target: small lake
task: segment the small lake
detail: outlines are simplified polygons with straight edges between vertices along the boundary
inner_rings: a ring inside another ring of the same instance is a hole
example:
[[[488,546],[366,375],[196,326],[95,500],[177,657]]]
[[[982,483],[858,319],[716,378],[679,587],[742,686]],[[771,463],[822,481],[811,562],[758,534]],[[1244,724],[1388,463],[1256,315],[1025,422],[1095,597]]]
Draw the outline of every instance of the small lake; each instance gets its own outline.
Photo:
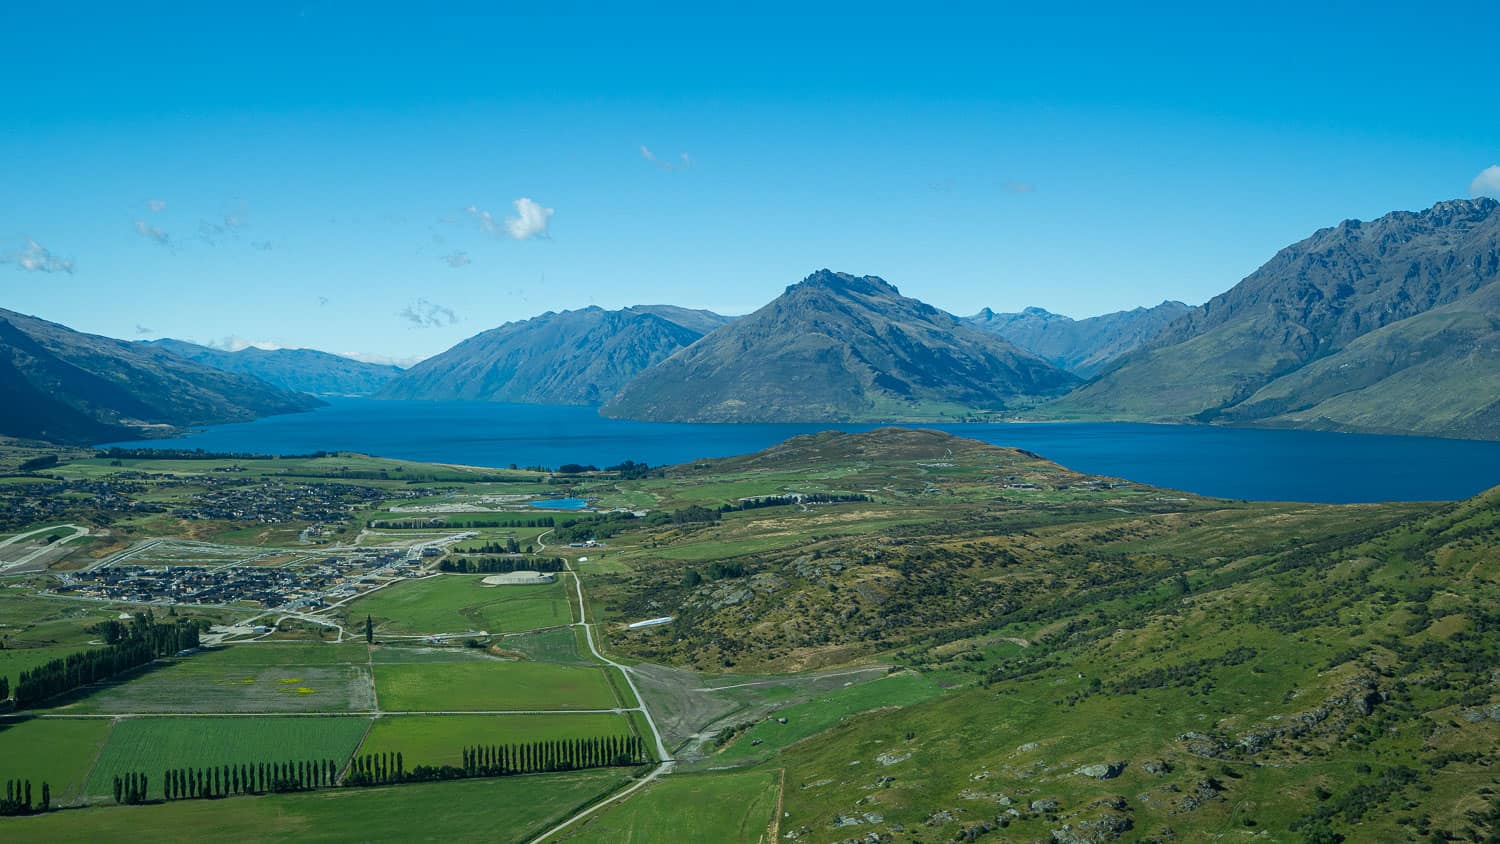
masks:
[[[1457,500],[1500,484],[1500,442],[1344,434],[1323,432],[1115,423],[921,425],[996,444],[1026,449],[1076,470],[1225,498],[1333,502],[1400,500]],[[118,445],[281,454],[351,451],[401,459],[498,467],[578,463],[607,467],[628,459],[658,465],[754,452],[799,434],[828,430],[864,431],[876,425],[796,424],[687,424],[638,422],[603,418],[590,408],[467,402],[424,402],[339,399],[315,411],[212,427],[174,439],[124,443]]]
[[[572,511],[583,510],[589,505],[585,499],[575,498],[561,498],[559,499],[540,500],[529,502],[530,506],[535,508],[553,510]]]

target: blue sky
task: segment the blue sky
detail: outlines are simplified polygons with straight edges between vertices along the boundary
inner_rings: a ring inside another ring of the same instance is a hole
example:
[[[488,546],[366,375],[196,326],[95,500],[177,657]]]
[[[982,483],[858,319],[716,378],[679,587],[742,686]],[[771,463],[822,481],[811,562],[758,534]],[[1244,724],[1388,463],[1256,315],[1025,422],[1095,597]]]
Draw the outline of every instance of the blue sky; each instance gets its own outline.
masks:
[[[755,5],[755,15],[722,15],[703,5],[500,4],[264,3],[254,14],[189,11],[189,4],[71,5],[18,2],[0,8],[6,88],[0,157],[0,305],[110,336],[242,340],[407,358],[432,354],[479,330],[551,309],[664,302],[734,313],[749,312],[818,267],[881,275],[907,293],[957,313],[1040,305],[1077,318],[1172,298],[1197,303],[1229,287],[1285,245],[1348,217],[1367,218],[1499,188],[1500,126],[1495,83],[1495,4],[1209,4],[1120,9],[1082,4],[1007,9],[994,5]]]

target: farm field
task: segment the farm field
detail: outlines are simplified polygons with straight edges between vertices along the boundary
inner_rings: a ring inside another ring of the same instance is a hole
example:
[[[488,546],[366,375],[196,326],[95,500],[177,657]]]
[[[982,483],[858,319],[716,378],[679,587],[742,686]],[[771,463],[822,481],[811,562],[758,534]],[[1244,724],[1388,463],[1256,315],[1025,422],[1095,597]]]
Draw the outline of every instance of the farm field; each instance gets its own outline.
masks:
[[[616,788],[629,775],[621,769],[359,789],[339,789],[298,794],[237,797],[219,800],[187,800],[147,806],[113,806],[5,820],[4,834],[6,842],[106,841],[179,840],[186,829],[206,839],[235,842],[245,841],[354,842],[362,841],[471,842],[521,844],[584,804]]]
[[[574,628],[563,628],[509,636],[500,640],[500,644],[503,648],[523,654],[530,659],[541,662],[564,663],[582,663],[591,662],[592,658],[581,655]]]
[[[81,794],[89,769],[105,744],[113,723],[104,719],[74,720],[33,718],[0,721],[0,779],[31,779],[36,790],[44,780],[50,784],[54,803],[68,805]]]
[[[563,582],[534,586],[482,586],[483,575],[445,574],[389,587],[347,604],[345,614],[352,626],[362,624],[366,615],[373,616],[377,626],[377,635],[392,633],[458,633],[470,631],[486,631],[490,633],[516,632],[569,624],[572,618]]]
[[[581,844],[645,844],[649,842],[714,842],[718,844],[759,844],[770,841],[769,829],[776,806],[781,772],[772,769],[757,769],[744,772],[672,775],[659,780],[621,802],[605,809],[548,840]]]
[[[401,752],[406,765],[459,766],[462,762],[462,748],[478,744],[501,744],[607,736],[631,735],[631,725],[622,715],[605,713],[579,713],[573,714],[496,715],[392,716],[378,718],[358,752],[364,754]]]
[[[415,664],[377,664],[374,669],[381,708],[388,711],[556,710],[611,709],[619,705],[602,668],[590,666],[569,666],[522,662],[446,662]]]
[[[305,712],[371,711],[375,705],[369,669],[366,665],[336,664],[308,665],[198,664],[193,656],[138,672],[128,680],[101,687],[67,707],[68,711],[110,714]]]
[[[190,657],[192,663],[199,667],[220,666],[230,668],[246,666],[312,666],[367,662],[369,648],[362,642],[354,643],[254,642],[222,647],[204,649]]]
[[[351,717],[175,718],[129,718],[118,721],[104,746],[86,786],[85,794],[94,800],[111,796],[114,775],[141,771],[149,777],[150,798],[161,798],[162,772],[168,768],[194,768],[228,764],[332,759],[341,766],[355,750],[370,723],[368,718]],[[73,726],[93,721],[59,721]]]

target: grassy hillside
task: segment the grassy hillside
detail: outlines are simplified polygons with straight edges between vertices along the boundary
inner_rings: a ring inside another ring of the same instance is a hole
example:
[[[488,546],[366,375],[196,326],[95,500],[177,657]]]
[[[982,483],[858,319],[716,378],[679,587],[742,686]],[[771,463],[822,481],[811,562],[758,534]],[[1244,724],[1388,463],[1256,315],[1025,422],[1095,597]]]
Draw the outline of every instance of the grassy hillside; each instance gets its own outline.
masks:
[[[1397,212],[1367,223],[1351,219],[1286,248],[1233,288],[1175,322],[1146,347],[1122,359],[1096,379],[1040,411],[1055,418],[1205,421],[1492,438],[1500,435],[1500,416],[1491,403],[1500,368],[1496,353],[1495,321],[1500,315],[1500,295],[1493,290],[1500,275],[1500,202],[1484,198],[1444,202],[1419,213]]]

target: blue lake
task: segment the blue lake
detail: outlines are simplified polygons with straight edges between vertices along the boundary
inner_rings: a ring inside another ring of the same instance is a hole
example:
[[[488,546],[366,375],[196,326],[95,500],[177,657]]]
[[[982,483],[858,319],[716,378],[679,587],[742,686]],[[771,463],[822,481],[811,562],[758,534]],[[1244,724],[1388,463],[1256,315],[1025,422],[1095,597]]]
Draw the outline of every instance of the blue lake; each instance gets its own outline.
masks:
[[[1226,498],[1336,502],[1396,500],[1456,500],[1500,484],[1500,442],[1489,442],[1294,431],[1107,423],[1069,424],[959,424],[926,426],[1000,445],[1023,448],[1077,470]],[[330,451],[353,451],[394,458],[498,467],[575,463],[607,466],[629,459],[657,465],[757,451],[794,435],[831,429],[863,431],[875,425],[793,424],[726,425],[651,423],[605,419],[589,408],[462,402],[407,402],[341,399],[313,412],[264,418],[250,423],[215,426],[174,439],[124,443],[119,445],[284,454]]]

